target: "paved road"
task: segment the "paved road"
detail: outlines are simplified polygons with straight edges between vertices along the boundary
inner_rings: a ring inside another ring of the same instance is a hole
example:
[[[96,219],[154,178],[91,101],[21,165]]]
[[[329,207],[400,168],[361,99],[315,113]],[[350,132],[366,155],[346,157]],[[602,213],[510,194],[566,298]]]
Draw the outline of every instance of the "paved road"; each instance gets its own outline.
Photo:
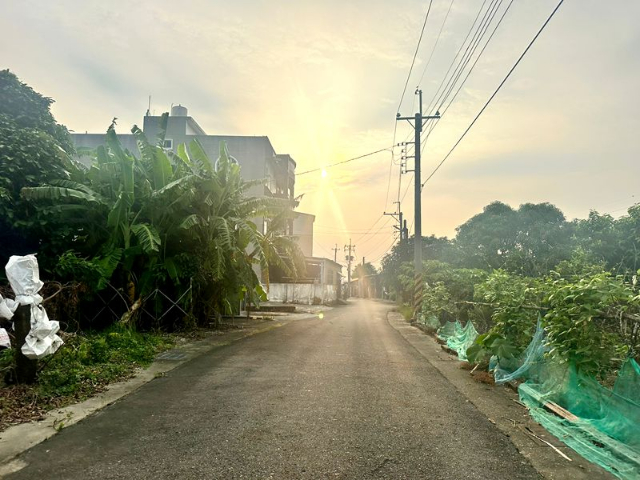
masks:
[[[21,457],[29,466],[7,478],[16,479],[320,479],[531,479],[540,477],[504,436],[386,322],[387,305],[368,301],[359,301],[331,310],[321,318],[297,321],[217,350],[196,359],[151,382],[133,394],[27,452]]]

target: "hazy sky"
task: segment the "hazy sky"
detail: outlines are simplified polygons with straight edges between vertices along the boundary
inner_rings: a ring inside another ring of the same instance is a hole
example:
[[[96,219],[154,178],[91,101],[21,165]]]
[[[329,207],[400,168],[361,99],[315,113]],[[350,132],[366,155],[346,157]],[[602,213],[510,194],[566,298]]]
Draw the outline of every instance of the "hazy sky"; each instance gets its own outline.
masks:
[[[299,173],[393,145],[395,115],[429,2],[424,0],[225,1],[201,0],[131,2],[80,0],[3,0],[0,9],[0,68],[9,68],[36,90],[57,100],[53,108],[56,119],[74,131],[104,132],[113,117],[118,117],[119,130],[126,133],[133,123],[141,124],[150,94],[156,115],[168,110],[172,103],[182,103],[208,134],[268,135],[277,152],[292,154]],[[640,3],[633,0],[568,0],[472,130],[423,191],[423,234],[454,235],[456,227],[495,199],[516,206],[525,202],[553,202],[570,218],[586,216],[591,208],[619,216],[640,197],[639,121],[640,57]],[[342,247],[352,238],[359,260],[364,256],[376,264],[393,243],[392,218],[381,213],[393,211],[398,198],[399,170],[388,151],[321,172],[297,176],[297,194],[305,194],[299,210],[316,214],[314,255],[333,257],[332,246]],[[556,0],[516,0],[454,103],[429,138],[423,159],[423,179],[435,167],[469,124],[555,6]],[[435,0],[400,113],[411,116],[416,110],[414,91],[418,83],[424,91],[425,104],[429,104],[482,4],[481,0]],[[400,194],[404,214],[413,225],[413,192],[409,175],[403,175]],[[407,123],[398,125],[396,141],[403,141],[412,133]],[[435,41],[450,5],[451,10],[434,51]]]

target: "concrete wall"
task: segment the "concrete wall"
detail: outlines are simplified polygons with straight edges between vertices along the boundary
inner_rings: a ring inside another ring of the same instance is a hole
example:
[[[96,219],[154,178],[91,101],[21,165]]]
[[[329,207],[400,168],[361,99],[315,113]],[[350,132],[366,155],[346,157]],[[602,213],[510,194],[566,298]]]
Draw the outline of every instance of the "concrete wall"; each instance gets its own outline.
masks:
[[[71,133],[72,140],[78,149],[82,148],[95,149],[100,145],[104,145],[106,141],[106,133],[95,134],[85,133]],[[131,134],[118,134],[117,137],[123,148],[130,151],[135,157],[140,156],[135,137]],[[76,155],[76,159],[89,168],[94,160],[91,157],[83,155]]]
[[[271,283],[269,287],[268,298],[269,301],[285,303],[304,304],[310,305],[315,304],[325,304],[337,300],[337,287],[334,285],[308,284],[295,284]]]
[[[315,215],[308,214],[300,212],[296,212],[296,215],[293,221],[293,235],[298,238],[298,244],[306,257],[313,257],[313,232],[315,217]]]

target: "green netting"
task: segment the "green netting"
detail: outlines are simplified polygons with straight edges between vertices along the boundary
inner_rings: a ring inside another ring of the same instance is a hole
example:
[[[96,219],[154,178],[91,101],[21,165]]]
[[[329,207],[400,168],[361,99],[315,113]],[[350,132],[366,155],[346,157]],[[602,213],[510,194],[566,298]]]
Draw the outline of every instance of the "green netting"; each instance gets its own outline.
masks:
[[[468,348],[472,346],[478,334],[471,321],[468,321],[464,327],[462,327],[458,320],[457,322],[448,322],[438,330],[438,337],[445,341],[446,341],[447,346],[456,352],[461,360],[466,361],[467,359],[466,352]]]
[[[544,339],[544,330],[539,319],[534,336],[527,348],[520,356],[514,358],[508,359],[492,357],[490,361],[489,370],[494,372],[495,382],[499,384],[535,375],[535,370],[539,368],[544,357],[545,348]]]
[[[599,465],[620,478],[627,480],[640,478],[640,367],[634,359],[627,360],[621,368],[613,389],[604,388],[597,380],[581,374],[571,365],[557,363],[545,354],[544,330],[539,320],[535,334],[528,347],[519,357],[510,359],[492,359],[490,367],[498,384],[517,379],[525,380],[519,387],[520,399],[528,408],[532,417],[555,436],[588,460]],[[466,360],[466,349],[471,346],[477,335],[470,321],[463,328],[459,322],[449,322],[438,330],[438,336],[457,352],[460,359]],[[562,416],[557,413],[556,405],[570,413]]]
[[[449,337],[455,335],[456,329],[456,324],[459,322],[447,322],[439,328],[437,332],[437,337],[446,342]]]
[[[608,389],[599,384],[595,379],[579,374],[573,366],[561,366],[546,362],[536,375],[519,386],[520,399],[527,405],[533,418],[553,434],[584,457],[623,479],[640,479],[640,409],[638,385],[640,381],[640,368],[636,362],[630,359],[625,364],[613,390]],[[557,415],[550,411],[549,401],[559,405],[575,416],[569,419]]]
[[[439,320],[435,315],[431,315],[427,316],[420,314],[419,319],[419,323],[427,327],[437,330],[440,326],[441,325]]]
[[[613,390],[616,394],[629,399],[638,404],[640,404],[640,367],[636,361],[627,361],[620,370],[619,374],[614,386]]]

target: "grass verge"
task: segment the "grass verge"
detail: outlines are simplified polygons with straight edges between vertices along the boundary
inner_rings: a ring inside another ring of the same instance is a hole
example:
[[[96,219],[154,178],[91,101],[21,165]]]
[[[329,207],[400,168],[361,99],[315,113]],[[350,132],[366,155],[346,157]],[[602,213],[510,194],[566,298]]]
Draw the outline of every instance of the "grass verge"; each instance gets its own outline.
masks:
[[[40,370],[36,385],[0,385],[0,432],[12,425],[42,418],[47,411],[81,401],[104,390],[108,384],[131,377],[137,368],[149,365],[157,353],[174,345],[174,339],[166,335],[140,333],[124,328],[113,328],[97,333],[64,335],[65,344],[52,356],[46,358],[39,363]],[[6,371],[13,362],[13,350],[0,351],[0,372]]]
[[[409,305],[402,305],[398,307],[398,312],[403,315],[404,319],[408,321],[412,319],[413,315],[413,307]]]

